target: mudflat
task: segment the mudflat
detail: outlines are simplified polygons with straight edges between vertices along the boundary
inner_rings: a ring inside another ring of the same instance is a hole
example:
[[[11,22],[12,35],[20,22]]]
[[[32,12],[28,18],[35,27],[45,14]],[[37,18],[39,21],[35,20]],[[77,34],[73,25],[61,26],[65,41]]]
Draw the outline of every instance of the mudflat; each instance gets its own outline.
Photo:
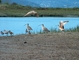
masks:
[[[35,34],[29,35],[25,34],[13,36],[1,36],[0,39],[0,60],[79,60],[79,32],[66,32],[62,33],[55,33],[39,34]]]

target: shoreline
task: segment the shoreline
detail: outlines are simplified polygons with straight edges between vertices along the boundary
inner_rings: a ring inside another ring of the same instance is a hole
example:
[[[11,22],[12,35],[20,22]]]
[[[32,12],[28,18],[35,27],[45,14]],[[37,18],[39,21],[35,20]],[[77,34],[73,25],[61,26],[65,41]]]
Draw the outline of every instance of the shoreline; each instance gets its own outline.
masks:
[[[79,17],[79,15],[65,15],[67,16],[61,15],[39,15],[39,17]],[[10,16],[12,15],[9,16],[5,15],[7,16],[4,15],[2,16],[0,16],[1,17],[25,17],[23,16],[18,16],[14,15]],[[37,17],[35,16],[24,16],[27,17]]]
[[[13,36],[5,37],[0,37],[0,59],[3,60],[1,59],[7,60],[5,59],[10,60],[53,60],[51,59],[56,60],[60,60],[58,59],[63,60],[63,59],[66,60],[79,60],[79,46],[78,48],[79,44],[79,32],[70,32],[66,33],[53,33],[49,34],[51,33],[45,34],[41,34],[25,35],[26,34]]]

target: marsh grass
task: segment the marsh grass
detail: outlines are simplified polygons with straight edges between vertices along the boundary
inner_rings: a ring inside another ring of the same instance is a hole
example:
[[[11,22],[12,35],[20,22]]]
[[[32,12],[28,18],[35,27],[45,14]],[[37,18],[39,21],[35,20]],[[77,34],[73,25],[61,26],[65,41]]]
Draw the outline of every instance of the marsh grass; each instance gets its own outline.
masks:
[[[71,28],[64,30],[64,32],[79,32],[79,26],[75,26],[77,27]],[[58,28],[58,30],[55,28],[50,28],[49,30],[50,32],[49,33],[57,33],[61,32]],[[33,31],[32,30],[31,34],[48,34],[46,33],[45,33],[41,30],[39,31],[35,31],[37,32]],[[20,35],[26,35],[24,34],[17,34]],[[17,36],[17,35],[16,34],[16,36]]]
[[[60,31],[55,28],[50,28],[50,32],[52,33],[53,32],[58,32]]]
[[[41,30],[38,32],[37,30],[36,34],[41,34],[45,33]]]
[[[76,27],[67,29],[66,28],[65,32],[79,32],[79,26]]]
[[[79,26],[73,28],[70,28],[63,31],[65,32],[79,32]],[[55,29],[57,28],[50,28],[50,33],[57,33],[62,31]],[[41,30],[38,32],[32,32],[32,34],[46,34]]]
[[[19,16],[23,17],[28,11],[33,10],[37,11],[40,17],[44,16],[48,17],[47,16],[49,17],[51,16],[58,17],[71,16],[79,16],[79,8],[39,8],[27,6],[18,5],[14,4],[16,5],[12,4],[0,4],[0,14],[1,12],[0,16],[13,17],[19,17]]]

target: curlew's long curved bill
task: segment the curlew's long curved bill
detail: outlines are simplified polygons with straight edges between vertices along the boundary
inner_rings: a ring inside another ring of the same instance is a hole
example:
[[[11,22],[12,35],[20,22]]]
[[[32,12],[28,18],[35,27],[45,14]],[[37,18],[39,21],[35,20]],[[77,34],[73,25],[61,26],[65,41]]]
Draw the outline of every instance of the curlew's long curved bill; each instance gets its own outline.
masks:
[[[63,25],[64,25],[70,21],[63,21]]]

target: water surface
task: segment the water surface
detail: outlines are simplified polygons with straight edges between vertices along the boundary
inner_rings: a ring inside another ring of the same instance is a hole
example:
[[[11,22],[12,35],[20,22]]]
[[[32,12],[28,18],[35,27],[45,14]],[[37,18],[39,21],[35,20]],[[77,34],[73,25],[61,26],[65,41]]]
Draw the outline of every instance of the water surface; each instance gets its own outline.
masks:
[[[58,31],[58,26],[56,26],[60,23],[58,22],[62,20],[63,21],[67,20],[70,22],[65,25],[65,29],[67,29],[75,27],[78,25],[79,25],[79,18],[78,17],[72,18],[74,17],[0,17],[0,31],[3,31],[5,29],[6,30],[10,30],[14,32],[14,34],[25,34],[26,25],[25,27],[24,25],[28,23],[30,23],[28,24],[32,27],[33,31],[31,32],[37,32],[38,30],[38,32],[43,29],[40,28],[42,27],[37,25],[44,24],[45,26],[46,27],[50,30],[52,28],[57,29]]]

